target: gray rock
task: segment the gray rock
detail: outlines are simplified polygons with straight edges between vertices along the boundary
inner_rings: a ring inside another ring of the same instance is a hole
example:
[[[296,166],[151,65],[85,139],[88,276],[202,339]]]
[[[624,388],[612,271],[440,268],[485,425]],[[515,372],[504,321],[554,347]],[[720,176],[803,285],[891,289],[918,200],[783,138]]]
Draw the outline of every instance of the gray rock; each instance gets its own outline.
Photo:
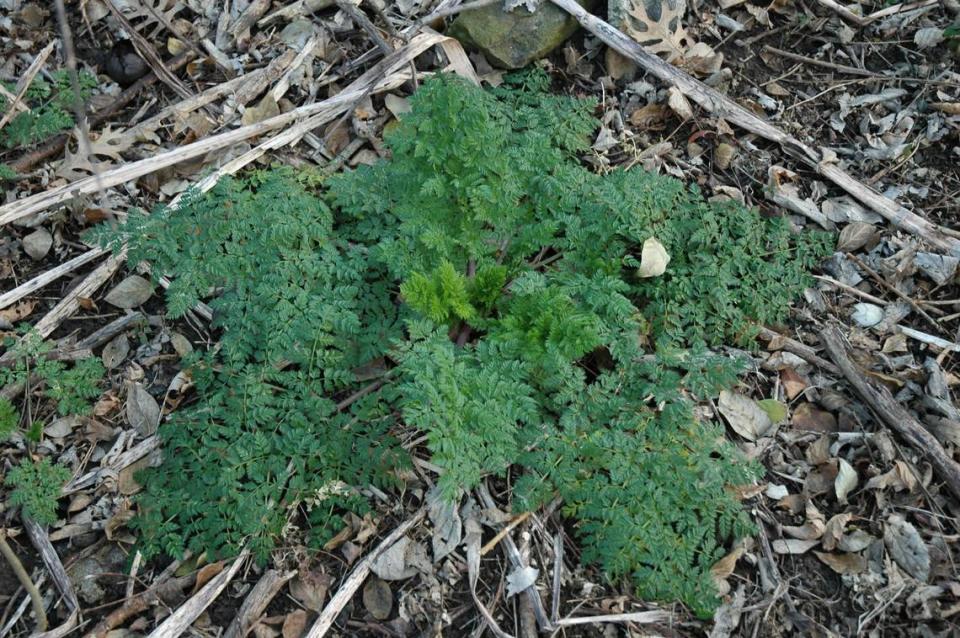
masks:
[[[543,57],[566,41],[579,28],[576,20],[564,11],[548,1],[543,1],[537,10],[532,13],[526,9],[524,3],[509,12],[504,9],[502,2],[475,10],[463,12],[450,26],[448,34],[469,46],[480,50],[491,63],[502,68],[514,69],[521,68],[533,61]],[[589,9],[593,6],[595,0],[578,0],[579,4]]]

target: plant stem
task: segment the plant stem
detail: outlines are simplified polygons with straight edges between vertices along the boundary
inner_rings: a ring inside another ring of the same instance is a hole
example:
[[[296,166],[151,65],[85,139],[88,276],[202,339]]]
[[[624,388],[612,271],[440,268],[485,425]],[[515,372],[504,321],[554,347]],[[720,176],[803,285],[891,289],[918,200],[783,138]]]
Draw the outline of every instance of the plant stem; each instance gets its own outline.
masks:
[[[26,590],[30,596],[34,613],[37,619],[37,623],[36,632],[38,633],[46,631],[48,624],[43,602],[40,593],[30,578],[22,564],[6,540],[6,529],[0,530],[0,552],[6,560],[22,585]]]

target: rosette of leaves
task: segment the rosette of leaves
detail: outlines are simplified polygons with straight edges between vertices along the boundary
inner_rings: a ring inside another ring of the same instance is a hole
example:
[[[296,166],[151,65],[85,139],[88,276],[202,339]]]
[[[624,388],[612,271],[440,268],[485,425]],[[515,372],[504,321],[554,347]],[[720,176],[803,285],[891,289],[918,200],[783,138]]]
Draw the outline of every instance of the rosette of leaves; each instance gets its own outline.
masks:
[[[147,475],[139,525],[147,552],[226,551],[247,540],[266,553],[284,534],[288,507],[304,499],[326,504],[322,515],[297,519],[298,523],[330,521],[345,508],[364,508],[359,490],[329,490],[330,485],[389,484],[409,454],[395,442],[425,436],[426,452],[442,471],[438,485],[449,500],[511,467],[517,507],[531,507],[559,495],[584,546],[584,559],[597,562],[611,578],[630,578],[642,597],[682,601],[705,615],[717,604],[708,570],[732,539],[749,531],[749,521],[727,488],[752,481],[758,470],[724,440],[721,427],[695,419],[691,402],[733,383],[741,363],[707,351],[707,345],[749,341],[756,322],[781,319],[827,242],[817,235],[794,236],[784,221],[767,219],[734,204],[714,206],[676,180],[634,170],[595,174],[578,161],[597,126],[593,102],[547,93],[548,77],[526,72],[489,93],[450,76],[431,79],[412,98],[413,109],[386,138],[390,159],[324,180],[286,168],[226,180],[207,195],[188,197],[181,209],[131,215],[111,239],[129,241],[131,263],[145,260],[176,281],[168,291],[168,308],[176,316],[204,297],[214,309],[221,347],[191,361],[198,398],[161,428],[166,461]],[[673,258],[662,277],[638,277],[642,245],[654,236]]]

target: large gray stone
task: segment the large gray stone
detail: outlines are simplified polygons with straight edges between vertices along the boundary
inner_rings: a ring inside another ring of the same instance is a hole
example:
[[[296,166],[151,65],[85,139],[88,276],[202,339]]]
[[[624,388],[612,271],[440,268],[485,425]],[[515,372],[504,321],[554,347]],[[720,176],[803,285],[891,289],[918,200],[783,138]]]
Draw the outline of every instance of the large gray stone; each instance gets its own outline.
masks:
[[[538,9],[532,13],[521,5],[510,12],[505,11],[502,2],[475,10],[463,12],[451,25],[448,34],[464,43],[481,51],[491,63],[502,68],[515,69],[523,67],[535,60],[543,57],[566,41],[578,29],[578,24],[574,18],[548,0],[542,0]],[[594,4],[594,0],[577,0],[581,5],[589,9]]]

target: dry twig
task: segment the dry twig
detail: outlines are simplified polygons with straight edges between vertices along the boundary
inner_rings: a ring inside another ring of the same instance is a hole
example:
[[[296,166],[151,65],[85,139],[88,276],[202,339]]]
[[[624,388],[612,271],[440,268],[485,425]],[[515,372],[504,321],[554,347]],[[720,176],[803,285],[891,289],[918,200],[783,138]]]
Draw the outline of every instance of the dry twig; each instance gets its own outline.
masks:
[[[42,598],[37,588],[34,584],[20,561],[6,540],[6,529],[0,529],[0,552],[23,587],[27,591],[33,607],[34,613],[37,619],[37,632],[42,632],[46,630],[48,621],[46,615]]]
[[[960,498],[960,466],[943,448],[939,441],[917,421],[915,417],[895,399],[885,387],[875,385],[857,369],[847,354],[842,335],[836,327],[829,327],[820,332],[820,337],[827,351],[861,399],[877,416],[879,420],[892,430],[898,433],[918,452],[927,456],[936,472],[955,496]]]

